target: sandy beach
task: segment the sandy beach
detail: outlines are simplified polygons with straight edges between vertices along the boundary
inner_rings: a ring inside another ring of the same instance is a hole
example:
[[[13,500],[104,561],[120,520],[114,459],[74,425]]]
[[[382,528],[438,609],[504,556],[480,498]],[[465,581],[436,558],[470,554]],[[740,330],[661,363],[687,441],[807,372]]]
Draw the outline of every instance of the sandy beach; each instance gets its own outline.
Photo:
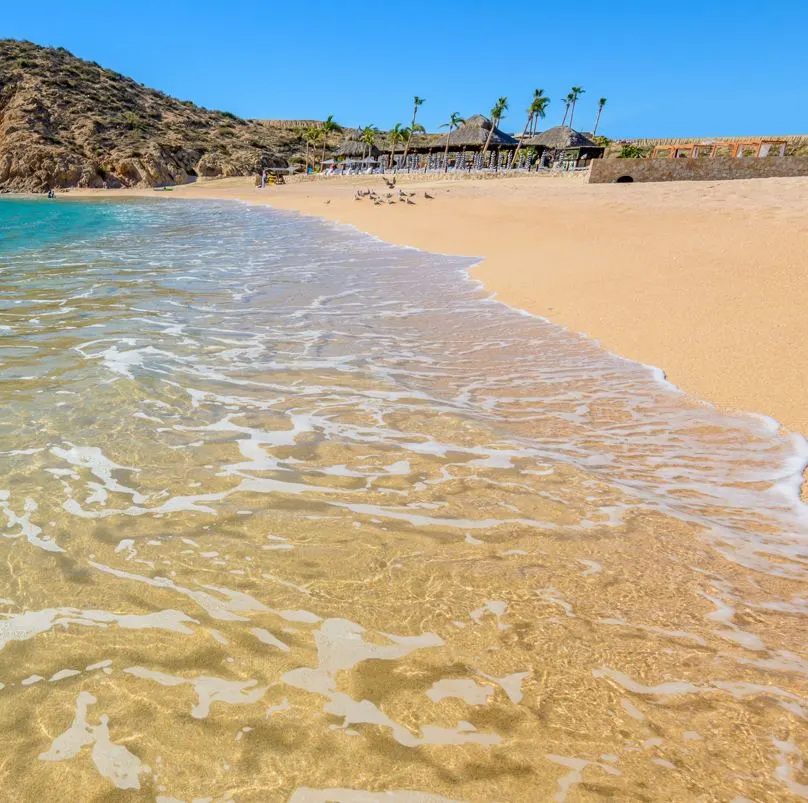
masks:
[[[223,179],[175,188],[173,196],[230,198],[269,205],[350,224],[388,241],[450,254],[479,256],[482,260],[473,273],[502,301],[589,335],[613,352],[663,369],[670,380],[687,392],[729,410],[753,411],[774,417],[788,428],[808,435],[808,344],[806,337],[808,226],[803,215],[808,201],[808,178],[712,182],[588,186],[580,177],[520,177],[483,181],[426,181],[398,175],[398,186],[414,192],[413,204],[379,205],[353,199],[358,187],[371,187],[380,193],[388,191],[379,176],[324,179],[257,190],[250,178]]]

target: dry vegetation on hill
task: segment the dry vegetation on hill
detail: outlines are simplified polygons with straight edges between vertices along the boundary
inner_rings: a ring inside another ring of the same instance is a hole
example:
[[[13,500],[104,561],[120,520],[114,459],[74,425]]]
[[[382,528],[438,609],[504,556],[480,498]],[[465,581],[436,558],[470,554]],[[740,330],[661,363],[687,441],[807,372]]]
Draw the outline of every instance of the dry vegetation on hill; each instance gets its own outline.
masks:
[[[151,186],[188,181],[197,176],[243,176],[267,167],[285,165],[288,158],[302,151],[301,129],[244,120],[226,112],[207,110],[187,101],[179,101],[92,62],[83,61],[61,48],[44,48],[29,42],[0,39],[0,188],[18,191],[39,191],[52,187]]]

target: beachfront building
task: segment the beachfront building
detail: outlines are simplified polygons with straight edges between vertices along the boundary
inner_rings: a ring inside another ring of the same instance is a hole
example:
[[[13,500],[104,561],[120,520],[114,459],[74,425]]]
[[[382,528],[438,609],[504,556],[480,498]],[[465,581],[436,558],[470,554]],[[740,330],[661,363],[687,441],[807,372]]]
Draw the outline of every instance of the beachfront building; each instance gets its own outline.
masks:
[[[518,144],[517,140],[494,126],[488,118],[478,114],[469,118],[455,130],[448,134],[448,153],[446,148],[447,134],[418,134],[413,136],[408,146],[406,165],[403,158],[406,143],[398,143],[394,151],[394,169],[399,170],[445,170],[506,169]],[[380,158],[387,169],[390,162],[389,151]],[[489,147],[483,155],[487,141]]]
[[[534,152],[540,166],[565,170],[587,167],[593,159],[602,158],[605,149],[584,134],[578,132],[567,126],[556,126],[523,141],[522,147],[529,153]]]

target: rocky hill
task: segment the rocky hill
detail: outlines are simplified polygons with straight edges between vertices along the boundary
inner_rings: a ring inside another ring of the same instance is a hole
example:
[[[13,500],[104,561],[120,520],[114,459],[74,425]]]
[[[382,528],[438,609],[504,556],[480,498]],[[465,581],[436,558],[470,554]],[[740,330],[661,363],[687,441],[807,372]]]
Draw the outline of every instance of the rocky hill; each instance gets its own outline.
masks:
[[[152,186],[185,182],[197,177],[248,175],[264,167],[285,166],[288,158],[302,150],[301,129],[244,120],[226,112],[207,110],[187,101],[179,101],[92,62],[83,61],[61,48],[47,48],[16,40],[0,40],[0,189],[30,191],[76,186],[87,187]]]

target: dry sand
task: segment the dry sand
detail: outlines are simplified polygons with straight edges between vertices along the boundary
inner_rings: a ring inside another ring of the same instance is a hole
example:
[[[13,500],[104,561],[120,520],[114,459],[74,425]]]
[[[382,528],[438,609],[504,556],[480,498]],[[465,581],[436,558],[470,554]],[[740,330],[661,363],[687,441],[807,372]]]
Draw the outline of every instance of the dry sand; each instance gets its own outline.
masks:
[[[688,392],[727,409],[753,411],[772,416],[789,428],[808,435],[808,178],[621,185],[588,185],[579,177],[519,177],[482,181],[415,181],[399,175],[398,185],[416,193],[413,205],[380,205],[353,199],[358,186],[387,192],[380,176],[323,179],[258,190],[249,179],[223,179],[174,189],[174,196],[230,198],[268,204],[353,225],[390,242],[443,252],[484,258],[473,274],[503,301],[592,336],[617,354],[663,368],[670,380]]]

